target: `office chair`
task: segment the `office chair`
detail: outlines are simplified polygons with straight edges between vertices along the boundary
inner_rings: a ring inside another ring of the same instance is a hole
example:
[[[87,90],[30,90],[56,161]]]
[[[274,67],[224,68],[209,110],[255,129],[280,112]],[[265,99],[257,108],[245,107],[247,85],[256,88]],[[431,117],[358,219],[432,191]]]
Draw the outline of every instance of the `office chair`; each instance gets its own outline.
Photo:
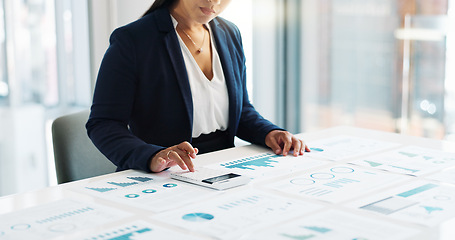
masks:
[[[57,174],[57,179],[59,184],[105,174],[115,172],[116,166],[111,162],[96,148],[88,137],[85,126],[89,116],[89,110],[84,111],[60,117],[53,121],[52,128],[52,137],[53,141],[55,165]]]

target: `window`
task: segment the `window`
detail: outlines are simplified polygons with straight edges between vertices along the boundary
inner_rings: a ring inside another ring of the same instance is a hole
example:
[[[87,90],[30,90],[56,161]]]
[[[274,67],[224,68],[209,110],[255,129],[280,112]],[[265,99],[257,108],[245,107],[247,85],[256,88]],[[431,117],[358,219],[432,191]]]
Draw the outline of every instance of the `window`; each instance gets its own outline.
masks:
[[[367,1],[351,0],[333,0],[322,3],[318,6],[320,15],[316,18],[322,24],[317,32],[322,42],[319,48],[321,52],[317,53],[319,74],[319,96],[313,96],[313,105],[303,116],[303,122],[307,119],[317,120],[320,124],[313,122],[313,126],[327,127],[331,125],[345,124],[441,139],[447,135],[449,129],[444,118],[446,111],[444,102],[445,96],[445,88],[446,54],[448,42],[446,37],[445,27],[447,16],[447,1],[439,1],[422,0],[418,1],[372,0]],[[422,37],[414,36],[420,32]],[[303,65],[304,70],[310,65]]]
[[[226,9],[220,16],[234,23],[239,29],[242,36],[243,46],[245,54],[246,59],[247,75],[247,86],[249,94],[250,101],[253,101],[253,83],[252,79],[253,75],[252,68],[252,62],[253,58],[252,53],[253,36],[252,32],[253,28],[253,19],[252,15],[253,1],[251,0],[243,0],[239,1],[232,1]]]
[[[61,115],[80,110],[89,106],[91,99],[91,88],[89,63],[88,14],[86,1],[66,0],[36,0],[32,1],[18,0],[0,0],[0,145],[0,195],[9,194],[47,186],[52,180],[53,164],[51,143],[49,134],[51,121]]]
[[[6,49],[6,40],[5,21],[4,23],[5,15],[4,10],[2,7],[0,10],[0,106],[5,106],[9,104],[9,87],[7,75]],[[4,6],[4,4],[3,0],[0,0],[0,6]]]
[[[285,111],[274,110],[275,121],[293,132],[301,132],[341,125],[349,125],[440,139],[449,139],[454,133],[454,125],[455,109],[453,103],[455,89],[450,78],[453,74],[450,67],[454,41],[450,32],[455,24],[448,8],[449,0],[326,0],[318,1],[306,0],[268,1],[260,2],[274,7],[275,12],[269,15],[278,25],[269,24],[270,38],[275,37],[275,46],[271,52],[263,48],[254,50],[255,63],[264,59],[275,59],[276,74],[268,69],[254,69],[254,74],[260,74],[274,78],[275,92],[269,92],[270,85],[264,86],[254,83],[255,94],[269,91],[261,97],[265,101],[255,102],[265,109],[266,96],[278,95],[277,108]],[[263,41],[263,36],[253,35]],[[267,106],[272,106],[273,102],[268,102]]]

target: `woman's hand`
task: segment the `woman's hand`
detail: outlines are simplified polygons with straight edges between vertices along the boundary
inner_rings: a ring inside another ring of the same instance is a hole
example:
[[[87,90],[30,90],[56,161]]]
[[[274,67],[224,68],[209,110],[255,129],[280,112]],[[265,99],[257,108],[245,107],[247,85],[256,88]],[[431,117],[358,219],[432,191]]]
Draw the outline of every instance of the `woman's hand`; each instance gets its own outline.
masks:
[[[181,169],[185,170],[187,169],[192,172],[194,172],[194,166],[191,160],[195,158],[198,152],[198,148],[193,148],[191,144],[185,141],[179,144],[165,149],[158,152],[152,159],[150,163],[150,170],[153,172],[160,172],[167,168],[177,165],[179,165]]]
[[[286,131],[277,130],[273,130],[266,135],[265,141],[266,145],[272,149],[275,154],[281,154],[286,157],[290,150],[293,150],[294,156],[303,155],[305,151],[310,153],[310,150],[303,141],[297,138],[292,134]]]

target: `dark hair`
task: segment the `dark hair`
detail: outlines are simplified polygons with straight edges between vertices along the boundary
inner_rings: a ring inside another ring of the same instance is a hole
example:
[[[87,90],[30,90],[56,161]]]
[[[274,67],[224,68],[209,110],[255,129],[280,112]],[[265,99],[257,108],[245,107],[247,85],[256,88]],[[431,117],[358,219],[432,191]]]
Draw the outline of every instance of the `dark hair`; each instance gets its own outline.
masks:
[[[151,6],[142,16],[143,17],[156,10],[157,9],[164,7],[168,7],[173,4],[176,0],[155,0],[153,4]]]

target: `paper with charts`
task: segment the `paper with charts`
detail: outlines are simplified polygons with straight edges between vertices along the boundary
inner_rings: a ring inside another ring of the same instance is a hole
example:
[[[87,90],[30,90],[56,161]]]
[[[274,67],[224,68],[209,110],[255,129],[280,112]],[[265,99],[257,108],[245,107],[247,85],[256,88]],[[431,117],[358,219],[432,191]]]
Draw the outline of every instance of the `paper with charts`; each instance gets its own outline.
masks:
[[[440,172],[435,173],[428,176],[426,176],[426,178],[442,182],[448,183],[455,184],[455,168],[450,168],[452,169],[447,169]]]
[[[177,239],[194,240],[200,239],[202,238],[193,237],[186,233],[182,233],[159,226],[155,224],[152,224],[142,220],[136,220],[136,221],[113,228],[84,237],[79,238],[77,239],[92,240],[105,240],[109,239],[114,240],[149,240],[153,239],[166,240],[173,240]]]
[[[148,174],[137,172],[126,172],[113,177],[88,183],[84,186],[78,186],[70,189],[83,193],[139,208],[157,212],[164,211],[196,201],[200,200],[218,193],[217,191],[171,179],[158,174]],[[177,201],[174,199],[180,199]]]
[[[153,216],[153,219],[173,225],[205,234],[216,238],[225,239],[237,239],[244,234],[255,229],[270,226],[275,226],[278,222],[283,221],[299,216],[305,215],[313,211],[320,209],[322,206],[311,203],[298,200],[288,199],[266,193],[258,190],[252,189],[228,195],[220,195],[205,202],[195,205],[189,206],[172,211]]]
[[[328,210],[322,212],[296,219],[290,221],[271,228],[262,229],[256,232],[247,235],[241,239],[258,240],[269,239],[278,240],[315,239],[324,240],[345,239],[391,240],[397,240],[408,239],[421,231],[415,229],[398,225],[397,224],[361,216],[350,213],[337,210]]]
[[[87,203],[65,199],[43,205],[25,209],[19,211],[1,215],[0,218],[0,239],[18,240],[29,239],[49,239],[73,233],[80,231],[98,227],[104,224],[112,222],[131,216],[131,214],[112,208],[92,203]]]
[[[402,148],[363,158],[352,162],[355,164],[393,172],[413,175],[418,176],[440,170],[455,165],[455,153],[444,152],[442,151],[414,146],[408,146]]]
[[[329,163],[324,161],[314,159],[306,155],[301,155],[296,157],[292,155],[285,156],[273,154],[268,151],[244,157],[239,159],[235,159],[223,162],[206,165],[205,168],[228,170],[238,174],[248,176],[256,180],[263,179],[280,175],[288,174],[296,171],[300,171],[305,169],[309,169]]]
[[[334,161],[340,161],[359,156],[366,154],[370,154],[395,147],[399,146],[400,144],[389,142],[357,137],[345,135],[340,135],[334,137],[313,141],[307,143],[311,151],[308,155],[316,157]]]
[[[333,203],[337,203],[357,197],[400,182],[410,177],[390,173],[366,169],[357,166],[345,164],[334,164],[334,165],[313,171],[306,171],[286,178],[267,185],[267,187],[286,193],[296,195],[302,197],[306,197]]]
[[[368,212],[397,219],[408,222],[412,222],[428,226],[435,226],[449,219],[455,218],[455,187],[447,185],[441,185],[426,181],[415,181],[395,188],[385,192],[381,192],[372,196],[355,201],[345,205]]]

